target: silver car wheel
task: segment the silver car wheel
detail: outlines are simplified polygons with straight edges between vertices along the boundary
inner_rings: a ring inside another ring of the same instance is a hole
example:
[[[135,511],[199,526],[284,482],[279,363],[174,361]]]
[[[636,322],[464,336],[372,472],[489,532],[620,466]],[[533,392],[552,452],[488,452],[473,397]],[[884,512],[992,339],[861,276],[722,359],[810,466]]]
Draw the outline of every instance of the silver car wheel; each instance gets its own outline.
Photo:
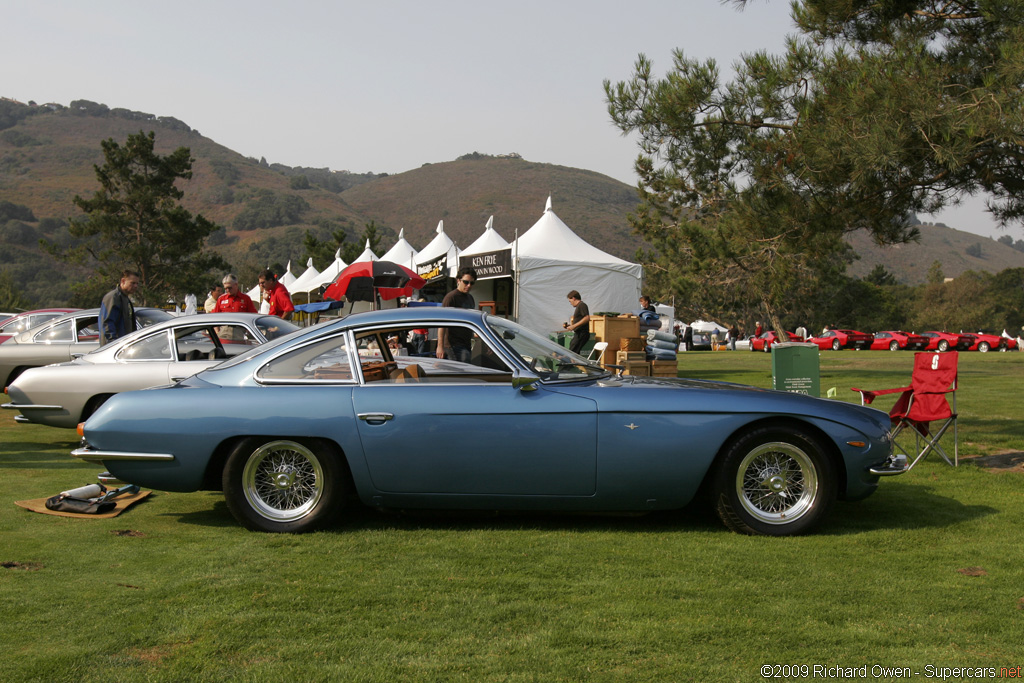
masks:
[[[899,345],[897,341],[894,340],[890,342],[889,346],[889,350],[891,351],[895,351],[899,350]]]
[[[311,450],[300,444],[292,441],[273,441],[262,445],[250,455],[244,466],[242,474],[242,487],[246,501],[256,513],[266,519],[276,522],[291,522],[301,519],[315,509],[324,492],[325,480],[321,462]]]
[[[737,496],[743,509],[758,521],[768,524],[786,524],[794,522],[813,509],[818,492],[818,479],[817,470],[809,455],[792,443],[770,442],[758,446],[745,456],[738,467],[735,484]]]

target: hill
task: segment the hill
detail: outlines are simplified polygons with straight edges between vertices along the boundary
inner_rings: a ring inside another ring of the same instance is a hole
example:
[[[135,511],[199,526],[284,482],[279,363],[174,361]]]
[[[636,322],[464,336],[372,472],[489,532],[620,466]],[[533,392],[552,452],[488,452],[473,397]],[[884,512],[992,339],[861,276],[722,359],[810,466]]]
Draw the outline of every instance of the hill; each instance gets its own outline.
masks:
[[[224,227],[209,240],[247,283],[267,263],[292,261],[295,270],[301,270],[305,260],[304,235],[308,230],[323,240],[339,229],[355,242],[368,222],[377,224],[384,249],[390,248],[401,229],[415,248],[423,248],[433,237],[438,221],[443,220],[446,233],[464,248],[480,235],[489,216],[494,215],[496,230],[509,241],[529,228],[540,217],[549,194],[557,214],[585,240],[618,257],[632,259],[641,243],[631,232],[626,218],[636,204],[635,188],[592,171],[476,153],[393,175],[363,174],[312,168],[296,168],[245,157],[205,137],[181,120],[79,100],[66,107],[56,104],[37,106],[0,99],[0,201],[18,207],[18,218],[0,215],[0,267],[11,274],[16,285],[39,306],[66,303],[70,283],[88,273],[58,264],[37,247],[40,236],[62,244],[67,238],[67,220],[80,215],[72,200],[75,195],[90,196],[97,187],[93,166],[103,162],[100,141],[110,138],[122,143],[130,133],[155,131],[157,151],[164,155],[179,147],[188,147],[195,160],[192,179],[181,184],[186,208]],[[851,242],[863,258],[851,267],[851,273],[862,277],[878,262],[908,285],[923,281],[932,262],[941,261],[945,275],[954,276],[967,269],[997,271],[1010,267],[1024,267],[1024,254],[1007,245],[942,226],[923,226],[921,243],[885,249],[874,248],[865,237],[855,236]],[[966,249],[980,242],[980,255],[970,256]]]
[[[1010,268],[1024,268],[1024,252],[993,239],[939,225],[926,223],[918,226],[921,233],[921,242],[885,247],[874,245],[865,233],[854,233],[848,241],[861,258],[848,268],[848,274],[857,277],[864,277],[879,263],[902,283],[911,285],[925,283],[929,269],[934,262],[939,262],[946,277],[955,277],[968,270],[994,273]]]

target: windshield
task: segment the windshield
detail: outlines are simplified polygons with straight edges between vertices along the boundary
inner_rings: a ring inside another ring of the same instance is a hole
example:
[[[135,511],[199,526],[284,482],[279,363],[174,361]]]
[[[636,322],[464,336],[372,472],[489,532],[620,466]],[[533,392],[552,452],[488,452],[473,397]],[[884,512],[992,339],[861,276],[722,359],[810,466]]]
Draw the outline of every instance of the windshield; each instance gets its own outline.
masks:
[[[507,347],[544,380],[577,380],[606,376],[610,373],[594,361],[589,361],[535,332],[503,318],[492,316],[486,316],[485,321],[495,334]]]

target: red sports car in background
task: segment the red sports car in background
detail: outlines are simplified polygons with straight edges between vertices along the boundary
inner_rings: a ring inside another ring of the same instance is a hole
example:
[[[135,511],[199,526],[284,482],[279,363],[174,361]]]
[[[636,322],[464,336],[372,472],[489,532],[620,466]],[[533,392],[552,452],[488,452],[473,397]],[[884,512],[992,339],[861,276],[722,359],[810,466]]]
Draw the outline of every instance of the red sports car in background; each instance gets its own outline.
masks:
[[[822,350],[839,350],[845,348],[866,349],[871,347],[874,337],[870,334],[848,329],[832,329],[826,331],[818,337],[812,337],[808,341],[815,344]]]
[[[874,333],[874,339],[870,347],[873,350],[889,350],[893,351],[905,349],[914,350],[924,350],[927,346],[930,340],[926,337],[901,331],[884,331]]]
[[[983,353],[993,349],[1002,351],[1011,350],[1016,350],[1017,346],[1016,339],[998,336],[998,335],[978,332],[970,335],[973,339],[973,343],[968,350],[975,350]]]
[[[750,339],[750,351],[762,351],[769,352],[772,345],[783,342],[779,337],[774,330],[769,330],[756,337]],[[787,332],[790,342],[802,342],[803,338],[792,332]]]
[[[974,342],[973,335],[966,335],[941,331],[928,331],[919,334],[930,339],[925,350],[945,352],[951,349],[964,351],[969,349]]]

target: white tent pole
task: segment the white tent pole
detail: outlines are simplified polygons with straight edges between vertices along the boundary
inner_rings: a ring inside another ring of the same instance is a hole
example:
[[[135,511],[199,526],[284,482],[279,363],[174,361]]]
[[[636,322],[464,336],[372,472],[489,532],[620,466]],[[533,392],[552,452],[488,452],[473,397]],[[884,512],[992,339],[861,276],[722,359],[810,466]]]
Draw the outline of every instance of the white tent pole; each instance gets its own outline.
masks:
[[[519,319],[519,281],[518,232],[518,228],[516,228],[514,240],[515,248],[514,256],[513,260],[514,268],[513,278],[514,282],[514,288],[513,292],[514,302],[513,312],[514,318],[517,322]]]

